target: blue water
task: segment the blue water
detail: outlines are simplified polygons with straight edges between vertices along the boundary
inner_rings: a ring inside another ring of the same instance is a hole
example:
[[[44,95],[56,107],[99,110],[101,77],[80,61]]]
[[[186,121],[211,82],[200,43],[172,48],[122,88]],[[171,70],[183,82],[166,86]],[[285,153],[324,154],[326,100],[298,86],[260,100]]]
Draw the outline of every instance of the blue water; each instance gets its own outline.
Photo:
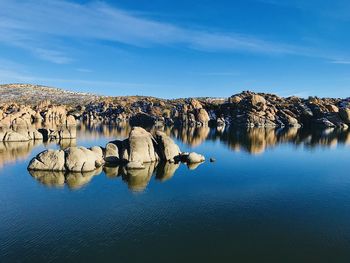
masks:
[[[45,145],[39,144],[30,149],[24,157],[8,162],[3,158],[0,174],[0,262],[201,262],[350,262],[350,178],[349,169],[350,147],[347,143],[348,133],[328,132],[311,134],[300,132],[291,139],[271,139],[271,132],[268,137],[259,131],[254,136],[249,132],[229,130],[223,134],[211,131],[191,145],[177,135],[176,141],[184,151],[195,151],[216,159],[213,163],[207,161],[193,170],[182,164],[171,178],[162,178],[162,174],[156,171],[153,176],[139,187],[132,184],[128,177],[107,174],[103,171],[84,184],[74,187],[67,185],[45,185],[30,175],[26,169],[29,160],[45,148],[59,148],[55,143]],[[88,146],[103,145],[119,135],[84,136],[81,132],[76,144]]]

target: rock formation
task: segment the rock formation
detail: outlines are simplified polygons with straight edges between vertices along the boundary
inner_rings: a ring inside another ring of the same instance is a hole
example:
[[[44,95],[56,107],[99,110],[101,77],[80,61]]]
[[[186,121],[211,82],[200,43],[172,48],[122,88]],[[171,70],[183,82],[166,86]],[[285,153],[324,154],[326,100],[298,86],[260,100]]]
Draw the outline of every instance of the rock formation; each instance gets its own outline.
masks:
[[[149,132],[140,127],[135,127],[130,131],[129,138],[123,141],[113,141],[107,144],[105,148],[95,146],[88,149],[84,147],[69,147],[64,150],[47,150],[39,154],[29,162],[28,170],[58,171],[81,172],[86,172],[95,170],[100,167],[105,163],[107,166],[112,165],[122,165],[126,163],[127,170],[141,169],[145,169],[149,163],[156,163],[159,161],[172,163],[182,161],[189,163],[197,163],[202,162],[206,159],[201,155],[195,153],[185,154],[181,153],[179,147],[175,144],[173,140],[164,133],[159,131],[156,132],[155,137]]]

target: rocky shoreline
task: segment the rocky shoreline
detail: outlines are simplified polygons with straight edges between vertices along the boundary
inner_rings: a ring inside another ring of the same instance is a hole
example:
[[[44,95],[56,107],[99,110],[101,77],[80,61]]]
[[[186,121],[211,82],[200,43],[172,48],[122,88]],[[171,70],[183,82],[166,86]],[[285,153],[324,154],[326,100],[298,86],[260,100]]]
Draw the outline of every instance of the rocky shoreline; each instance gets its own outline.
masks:
[[[61,97],[58,89],[52,89],[45,87],[25,85],[20,85],[20,89],[25,89],[28,97],[29,90],[41,89],[43,101],[37,99],[32,102],[22,100],[9,96],[11,89],[15,89],[17,85],[13,84],[5,88],[1,85],[0,93],[5,89],[7,95],[0,99],[0,126],[4,132],[0,133],[0,140],[17,140],[20,136],[8,132],[20,133],[29,139],[41,139],[40,132],[44,136],[59,138],[74,138],[75,134],[73,128],[77,122],[92,124],[100,123],[110,125],[128,123],[134,126],[150,127],[155,126],[183,126],[194,127],[215,126],[222,127],[226,126],[245,127],[299,127],[303,126],[320,128],[335,127],[346,129],[350,123],[350,99],[310,97],[306,99],[295,97],[282,98],[272,94],[256,93],[247,91],[237,94],[225,99],[201,98],[177,99],[169,100],[150,97],[133,96],[123,97],[110,97],[82,94],[80,100],[78,93],[62,91]],[[44,134],[37,129],[38,133],[29,129],[33,126],[48,129]]]

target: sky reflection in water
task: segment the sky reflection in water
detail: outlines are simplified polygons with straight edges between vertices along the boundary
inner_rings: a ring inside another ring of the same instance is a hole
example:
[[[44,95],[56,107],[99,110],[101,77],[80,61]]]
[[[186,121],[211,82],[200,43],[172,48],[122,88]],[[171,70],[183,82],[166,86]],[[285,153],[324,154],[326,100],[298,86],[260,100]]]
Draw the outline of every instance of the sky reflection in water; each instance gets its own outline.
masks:
[[[177,142],[184,151],[194,150],[207,156],[217,158],[215,163],[206,162],[191,170],[184,165],[152,164],[137,174],[129,174],[121,167],[111,167],[89,174],[35,173],[31,174],[25,169],[30,159],[45,148],[63,148],[76,144],[85,146],[102,145],[113,139],[127,137],[129,128],[123,129],[102,126],[89,129],[81,127],[77,141],[53,142],[46,144],[36,143],[0,144],[0,262],[39,262],[56,261],[75,262],[116,261],[127,262],[194,261],[211,262],[215,261],[264,262],[347,262],[350,257],[350,179],[348,175],[348,166],[350,137],[349,132],[336,130],[310,131],[293,129],[276,131],[261,129],[246,130],[228,129],[224,131],[206,128],[181,130],[176,128],[166,130]]]

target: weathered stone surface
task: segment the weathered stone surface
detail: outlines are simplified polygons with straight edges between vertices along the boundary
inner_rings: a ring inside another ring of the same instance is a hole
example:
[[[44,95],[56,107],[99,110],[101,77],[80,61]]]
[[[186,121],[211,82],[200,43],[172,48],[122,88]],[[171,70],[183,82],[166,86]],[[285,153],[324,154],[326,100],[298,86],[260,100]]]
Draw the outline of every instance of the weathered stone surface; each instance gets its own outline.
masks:
[[[95,155],[97,159],[96,161],[96,165],[97,167],[101,166],[105,163],[104,154],[102,147],[98,146],[94,146],[88,149],[91,150]]]
[[[152,135],[141,127],[134,127],[131,131],[129,137],[129,156],[128,161],[131,162],[138,162],[142,163],[153,162],[157,161],[159,158],[156,152],[155,151],[153,143],[154,143],[154,139]]]
[[[34,158],[33,158],[29,164],[28,169],[31,170],[55,171],[64,171],[66,170],[65,165],[65,154],[63,150],[47,150],[39,154]]]
[[[199,163],[205,161],[205,157],[203,155],[193,152],[189,153],[189,154],[187,158],[187,162],[190,163]]]
[[[83,172],[92,171],[101,166],[100,160],[99,159],[97,155],[92,151],[84,147],[80,146],[78,147],[71,147],[65,150],[66,159],[65,160],[65,164],[66,168],[68,171],[79,172]]]
[[[116,164],[120,162],[119,155],[119,150],[116,144],[110,142],[106,145],[105,154],[105,158],[106,162],[112,164]]]
[[[156,135],[157,146],[159,154],[161,160],[172,162],[175,162],[176,156],[177,158],[180,154],[180,150],[177,144],[168,136],[163,132],[157,130]]]

